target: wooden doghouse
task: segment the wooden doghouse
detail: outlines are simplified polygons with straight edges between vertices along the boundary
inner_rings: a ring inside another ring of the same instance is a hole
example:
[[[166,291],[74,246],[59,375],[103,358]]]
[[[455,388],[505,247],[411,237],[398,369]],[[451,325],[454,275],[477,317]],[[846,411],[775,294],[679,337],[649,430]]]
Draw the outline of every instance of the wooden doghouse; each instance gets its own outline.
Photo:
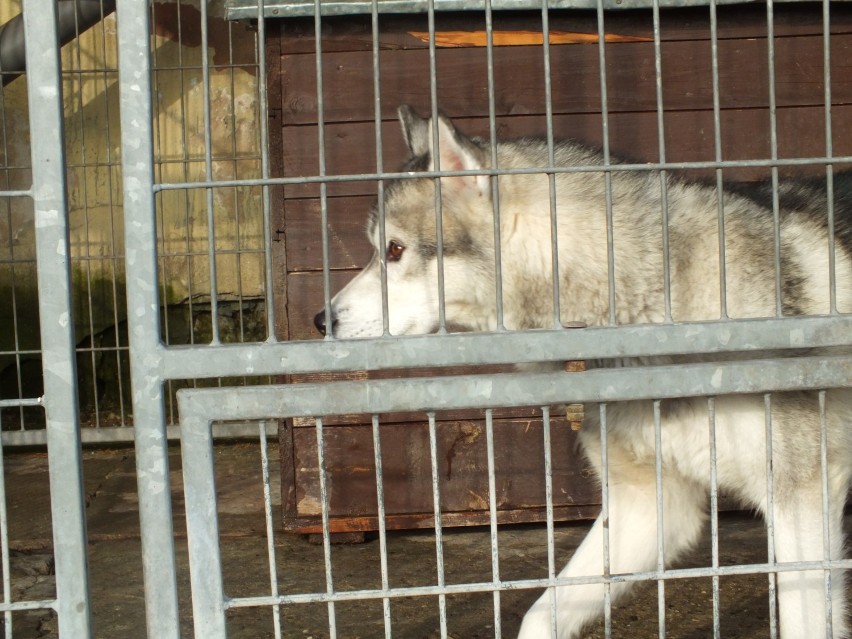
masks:
[[[322,19],[322,108],[327,176],[377,173],[371,16],[345,16]],[[717,159],[714,119],[713,63],[709,8],[662,10],[660,28],[664,158],[667,162],[711,162]],[[718,93],[721,160],[768,160],[772,158],[766,6],[739,6],[718,8]],[[806,158],[826,155],[822,7],[817,5],[775,6],[774,34],[777,158]],[[317,61],[313,19],[292,18],[268,22],[270,131],[276,177],[319,175]],[[605,15],[607,103],[610,148],[615,155],[648,162],[661,161],[652,11],[613,11]],[[322,307],[322,262],[319,185],[295,184],[276,189],[277,293],[280,338],[316,339],[311,317]],[[553,128],[557,137],[572,137],[592,146],[603,143],[597,15],[584,11],[550,11]],[[495,12],[493,62],[497,136],[505,138],[546,133],[541,12]],[[427,16],[382,14],[379,21],[382,169],[395,170],[407,154],[394,113],[399,104],[410,104],[424,114],[431,112]],[[440,107],[467,134],[488,136],[489,95],[484,14],[475,12],[436,14],[437,95]],[[362,531],[378,528],[371,425],[368,416],[342,416],[324,419],[331,531]],[[539,413],[533,409],[495,412],[495,432],[498,520],[504,522],[539,521],[545,517],[542,429]],[[388,528],[431,526],[433,512],[429,444],[423,415],[383,415],[381,433]],[[444,525],[482,524],[488,521],[488,481],[482,412],[441,414],[437,439]],[[305,533],[322,529],[314,422],[297,420],[280,428],[284,528]],[[371,181],[330,182],[327,187],[331,280],[334,293],[370,258],[363,228],[378,187]],[[557,519],[585,518],[596,514],[600,494],[576,448],[570,423],[564,418],[553,423],[554,505]],[[831,4],[831,108],[834,155],[850,155],[852,114],[852,10]],[[766,165],[724,169],[724,181],[754,180],[771,175]],[[825,175],[825,163],[780,168],[780,175]],[[692,179],[715,179],[715,169],[707,166],[682,173]],[[289,379],[292,384],[331,377],[312,374]]]

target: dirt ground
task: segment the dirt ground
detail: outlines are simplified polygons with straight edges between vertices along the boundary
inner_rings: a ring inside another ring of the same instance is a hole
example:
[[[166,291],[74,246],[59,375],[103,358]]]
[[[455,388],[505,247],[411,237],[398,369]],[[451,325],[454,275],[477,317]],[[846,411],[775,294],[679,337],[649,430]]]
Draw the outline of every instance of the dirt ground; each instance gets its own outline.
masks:
[[[83,470],[86,487],[92,612],[96,637],[146,637],[134,457],[131,449],[86,451]],[[231,598],[270,594],[269,562],[263,513],[258,445],[239,444],[217,446],[216,463],[220,493],[220,522],[225,588]],[[5,456],[12,600],[48,599],[55,596],[45,453],[11,453]],[[229,611],[229,637],[250,638],[273,637],[276,611],[283,638],[329,638],[329,620],[332,613],[338,638],[363,639],[385,637],[385,623],[380,600],[323,604],[238,608]],[[445,599],[448,636],[454,639],[514,637],[526,608],[539,596],[540,590],[512,590],[495,595],[488,593],[449,596]],[[721,637],[740,639],[769,638],[768,580],[765,574],[720,579]],[[712,636],[712,585],[709,578],[672,580],[665,584],[665,636],[671,639],[701,639]],[[323,548],[300,536],[275,531],[274,549],[280,594],[324,592],[326,588]],[[435,538],[431,531],[389,533],[387,540],[388,581],[391,587],[427,586],[437,584]],[[546,577],[546,533],[543,525],[501,526],[498,538],[500,578],[504,580]],[[447,529],[442,543],[447,584],[490,581],[493,574],[488,529]],[[380,543],[375,536],[360,544],[332,546],[331,553],[334,588],[341,591],[381,587]],[[722,564],[764,562],[766,557],[766,539],[761,522],[747,513],[723,514],[720,525],[720,559]],[[657,583],[639,585],[633,598],[613,609],[613,637],[637,639],[659,637]],[[438,597],[395,598],[389,606],[392,636],[407,639],[433,639],[441,636]],[[172,457],[178,575],[183,636],[193,636],[179,459],[176,450]],[[56,620],[51,612],[36,611],[13,614],[14,638],[57,637]],[[588,530],[589,523],[559,524],[556,531],[557,564],[565,563]],[[709,535],[684,565],[705,567],[711,563]],[[602,623],[589,629],[586,638],[604,638]],[[277,467],[277,449],[270,445],[271,467]],[[495,627],[495,601],[499,611],[499,636]],[[272,477],[273,495],[278,477]]]

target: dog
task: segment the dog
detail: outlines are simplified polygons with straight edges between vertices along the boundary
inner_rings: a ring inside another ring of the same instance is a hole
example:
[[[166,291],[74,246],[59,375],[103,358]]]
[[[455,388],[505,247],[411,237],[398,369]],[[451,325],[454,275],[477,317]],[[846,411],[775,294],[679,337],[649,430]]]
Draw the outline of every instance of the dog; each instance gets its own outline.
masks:
[[[723,239],[720,244],[719,197],[715,186],[683,181],[654,170],[595,172],[589,168],[604,165],[602,153],[568,140],[549,145],[540,139],[491,142],[465,135],[443,114],[434,122],[403,105],[398,113],[410,157],[401,171],[412,174],[384,184],[383,215],[373,211],[367,233],[376,253],[370,262],[314,319],[317,329],[340,339],[429,333],[445,327],[481,331],[553,328],[556,322],[595,325],[673,322],[825,314],[832,311],[826,181],[783,181],[777,186],[778,238],[771,186],[725,190]],[[852,475],[852,389],[835,389],[825,393],[829,548],[824,551],[819,398],[813,391],[772,394],[772,521],[777,562],[819,561],[844,557],[843,511]],[[657,569],[657,491],[655,475],[655,419],[653,403],[635,401],[607,405],[607,469],[601,468],[600,410],[588,404],[580,439],[589,463],[599,475],[608,473],[609,521],[598,519],[559,577],[601,576],[604,568],[603,533],[609,527],[610,574],[650,571]],[[677,400],[661,413],[664,562],[669,566],[696,544],[706,526],[710,464],[707,398]],[[715,432],[718,487],[767,516],[766,402],[763,395],[736,395],[715,399]],[[557,587],[541,596],[523,617],[519,639],[552,637],[551,594],[555,597],[556,637],[574,639],[587,624],[604,613],[605,589],[601,583]],[[779,571],[776,576],[781,639],[826,637],[827,610],[824,570]],[[852,176],[837,174],[834,185],[835,304],[838,312],[852,313]],[[830,571],[832,639],[849,636],[842,569]],[[440,294],[436,201],[440,201],[442,283]],[[629,590],[630,582],[611,583],[613,603]],[[554,268],[558,268],[559,313],[554,312]],[[386,269],[387,319],[383,313],[382,268]],[[551,161],[555,167],[578,167],[580,171],[545,173]],[[519,173],[475,174],[492,168],[494,158],[499,171],[518,169]],[[643,365],[643,361],[598,362],[598,365]],[[437,178],[417,174],[437,170],[453,173]],[[552,227],[557,229],[557,260],[553,259]],[[651,363],[672,363],[675,359],[658,356]],[[502,309],[496,304],[499,279]],[[499,237],[499,277],[495,262]]]

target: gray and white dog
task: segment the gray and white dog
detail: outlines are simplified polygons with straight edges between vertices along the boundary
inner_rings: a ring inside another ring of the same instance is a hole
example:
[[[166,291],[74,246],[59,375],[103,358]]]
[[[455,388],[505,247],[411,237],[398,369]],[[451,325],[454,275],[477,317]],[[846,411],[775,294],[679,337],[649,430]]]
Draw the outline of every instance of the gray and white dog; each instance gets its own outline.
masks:
[[[649,323],[666,321],[660,173],[615,171],[612,175],[612,254],[615,308],[611,315],[606,188],[601,173],[558,173],[554,180],[561,321],[596,325]],[[780,393],[772,396],[772,511],[777,562],[819,561],[844,557],[843,511],[852,475],[852,389],[838,389],[826,393],[829,548],[824,550],[819,405],[815,392]],[[320,311],[314,322],[323,333],[330,319],[335,338],[379,336],[383,333],[381,262],[387,265],[388,324],[391,335],[435,332],[439,324],[438,273],[434,179],[415,176],[386,183],[384,243],[380,244],[379,215],[373,214],[367,230],[376,253],[371,261],[332,301],[330,317]],[[491,176],[472,174],[440,177],[445,317],[447,325],[473,331],[490,331],[497,327],[494,208]],[[607,411],[610,569],[612,574],[655,570],[657,560],[657,526],[654,413],[650,401],[611,404]],[[542,172],[499,175],[498,184],[503,323],[510,330],[554,326],[550,181]],[[666,178],[671,319],[677,322],[718,319],[723,315],[717,194],[715,188]],[[663,538],[667,565],[696,544],[705,526],[711,467],[706,399],[684,400],[662,416]],[[826,314],[831,311],[829,241],[824,183],[782,183],[779,190],[781,307],[784,314]],[[774,317],[777,313],[775,241],[771,190],[757,189],[748,196],[730,191],[724,197],[725,312],[732,318]],[[718,486],[767,515],[765,400],[763,396],[719,396],[715,405]],[[831,570],[830,611],[826,605],[825,571],[781,571],[776,576],[782,639],[825,638],[828,614],[833,619],[833,639],[848,637],[843,570]],[[493,151],[488,141],[465,136],[443,115],[436,123],[403,106],[398,113],[411,157],[403,170],[412,172],[436,170],[455,171],[489,169]],[[835,181],[836,305],[840,312],[852,312],[852,178],[841,174]],[[604,586],[591,584],[556,588],[557,637],[571,639],[604,610]],[[548,146],[540,139],[498,142],[495,155],[500,170],[548,166]],[[603,521],[599,519],[559,576],[593,576],[603,574]],[[519,633],[522,639],[551,637],[551,596],[547,592],[528,610]],[[556,167],[603,165],[601,154],[571,142],[560,142],[553,148]],[[598,410],[588,406],[581,439],[590,464],[601,474]],[[613,601],[631,587],[623,582],[611,585]],[[437,125],[438,153],[432,148]]]

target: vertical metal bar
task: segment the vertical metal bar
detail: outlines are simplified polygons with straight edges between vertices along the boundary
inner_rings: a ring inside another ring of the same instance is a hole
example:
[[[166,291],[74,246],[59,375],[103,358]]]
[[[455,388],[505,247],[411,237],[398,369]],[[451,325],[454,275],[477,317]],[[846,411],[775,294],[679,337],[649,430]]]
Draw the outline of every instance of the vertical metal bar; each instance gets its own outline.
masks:
[[[382,590],[386,592],[389,588],[387,539],[386,530],[383,472],[379,419],[377,415],[372,415],[372,427],[374,454],[374,461],[376,472],[377,504],[377,512],[380,554],[380,566]],[[382,601],[385,639],[392,639],[390,601],[390,597],[383,597]]]
[[[226,639],[226,628],[221,553],[220,549],[213,449],[212,426],[210,420],[194,415],[190,410],[182,410],[180,435],[183,462],[182,466],[187,522],[187,540],[192,596],[193,621],[195,637],[207,639]],[[149,627],[148,638],[156,639]],[[146,585],[157,580],[152,577],[146,580]]]
[[[208,27],[207,2],[203,0],[200,4],[201,57],[203,117],[204,137],[205,177],[207,184],[212,183],[213,179],[212,162],[213,164],[211,121],[210,94],[210,75],[208,49]],[[220,344],[218,302],[218,282],[216,256],[216,223],[214,207],[213,189],[208,187],[205,191],[207,214],[207,232],[210,288],[212,344]]]
[[[776,561],[774,523],[774,493],[772,445],[773,441],[773,429],[771,408],[772,404],[772,397],[770,393],[765,393],[764,398],[766,453],[766,464],[765,468],[766,476],[767,503],[766,508],[767,536],[767,563],[774,565]],[[770,638],[777,639],[778,633],[777,606],[776,586],[777,572],[768,572],[769,588]]]
[[[315,67],[317,99],[317,108],[318,176],[322,177],[326,175],[325,133],[323,61],[322,54],[322,35],[321,0],[315,0],[314,7]],[[322,269],[326,333],[324,339],[334,339],[331,306],[330,261],[330,253],[328,227],[328,215],[327,182],[320,182],[320,204],[323,271]]]
[[[501,226],[499,180],[499,176],[495,175],[490,178],[493,215],[495,284],[496,319],[496,331],[505,330],[503,302]],[[491,0],[485,0],[486,42],[487,78],[489,109],[489,132],[491,165],[493,169],[499,169],[499,163],[496,134],[494,65],[493,54],[493,20]]]
[[[117,0],[118,47],[121,52],[119,59],[119,85],[121,112],[123,189],[124,193],[125,245],[127,296],[129,333],[135,341],[130,353],[136,462],[145,590],[147,633],[153,639],[177,639],[180,633],[179,624],[167,443],[162,388],[160,346],[160,314],[157,287],[157,246],[154,196],[151,85],[149,8],[147,4],[131,0]]]
[[[774,0],[767,0],[767,46],[768,76],[768,89],[770,136],[770,157],[773,163],[777,160],[778,152],[775,77],[774,8]],[[780,318],[783,314],[783,292],[781,266],[780,212],[778,186],[779,188],[779,174],[777,165],[771,166],[772,202],[774,233],[774,261],[775,283],[776,315]]]
[[[604,630],[606,639],[612,639],[612,610],[611,583],[609,579],[611,575],[611,563],[609,525],[609,479],[607,411],[607,404],[601,403],[599,407],[600,425],[601,460],[601,494],[602,498],[601,507],[603,559],[603,575],[606,579],[604,583]]]
[[[384,174],[383,153],[380,72],[379,23],[378,16],[378,0],[372,0],[371,11],[372,58],[373,78],[374,114],[376,170],[379,175]],[[389,335],[389,313],[388,300],[386,247],[387,243],[385,223],[384,190],[384,180],[380,179],[377,184],[377,210],[379,221],[379,245],[382,249],[379,254],[381,294],[383,326],[383,335]]]
[[[258,425],[261,459],[261,466],[263,489],[264,509],[267,543],[267,553],[269,564],[270,590],[271,596],[276,597],[279,593],[274,531],[275,527],[273,522],[268,450],[267,444],[266,421],[261,421]],[[276,639],[281,639],[281,629],[280,606],[274,603],[272,607],[274,635]]]
[[[709,434],[710,470],[710,519],[711,541],[711,559],[713,569],[719,569],[719,547],[718,530],[719,526],[718,515],[718,489],[716,431],[716,400],[712,396],[708,401]],[[712,580],[713,614],[713,639],[720,639],[721,635],[720,624],[720,581],[718,575],[713,575]]]
[[[613,217],[613,197],[612,172],[608,170],[611,162],[610,151],[607,80],[605,46],[606,48],[606,34],[604,22],[604,9],[603,0],[597,0],[598,51],[600,79],[602,131],[602,151],[604,166],[604,186],[607,227],[607,246],[609,301],[609,325],[616,325],[617,319],[615,273],[614,232]]]
[[[37,271],[41,343],[53,537],[60,636],[66,637],[87,637],[91,635],[84,491],[83,487],[75,349],[71,294],[70,251],[69,240],[60,55],[57,34],[57,7],[53,0],[26,0],[23,11],[26,48],[28,103],[31,123],[32,188],[36,234]]]
[[[655,75],[659,160],[661,164],[666,162],[662,78],[662,64],[659,4],[659,0],[653,0],[653,29],[655,68]],[[671,322],[671,287],[668,210],[668,192],[667,173],[664,169],[659,172],[660,187],[662,246],[663,262],[664,322]]]
[[[316,429],[318,468],[321,502],[323,553],[326,583],[326,591],[329,595],[334,593],[333,569],[332,570],[329,518],[329,499],[327,481],[327,470],[324,447],[323,426],[322,418],[315,418]],[[329,627],[329,635],[331,639],[337,638],[335,606],[334,601],[330,600],[327,604]]]
[[[8,518],[5,477],[5,452],[2,446],[2,439],[0,439],[0,559],[2,566],[3,603],[8,604],[12,602],[12,589],[10,569]],[[13,619],[12,612],[7,610],[4,614],[3,625],[6,639],[13,639]],[[0,411],[0,419],[2,416],[2,411]]]
[[[826,158],[830,160],[833,156],[832,110],[830,35],[830,0],[823,0],[823,46],[825,121],[825,144]],[[836,254],[833,165],[826,164],[826,183],[828,244],[829,274],[829,288],[830,314],[837,314]]]
[[[657,571],[662,572],[665,568],[664,519],[664,497],[662,463],[662,441],[661,404],[660,400],[655,400],[653,406],[655,441],[656,502],[657,506]],[[662,578],[657,581],[658,589],[658,612],[659,634],[660,639],[664,639],[666,634],[665,627],[665,582]]]
[[[437,73],[435,37],[436,33],[434,0],[427,0],[427,13],[429,37],[429,57],[430,95],[432,127],[432,158],[435,170],[440,171],[440,145],[437,125],[439,116],[437,92]],[[441,179],[437,178],[434,182],[435,186],[436,255],[439,309],[438,334],[446,333],[445,285],[444,276],[442,194]]]
[[[711,59],[713,102],[714,137],[714,156],[716,162],[722,162],[721,121],[721,115],[719,81],[718,42],[717,0],[710,0]],[[720,292],[720,319],[729,319],[727,301],[726,248],[723,176],[722,169],[717,168],[715,172],[718,209],[719,282]]]
[[[258,65],[257,83],[258,89],[261,165],[261,177],[265,180],[270,178],[268,115],[266,44],[265,0],[258,0],[257,35]],[[272,234],[270,185],[262,184],[262,205],[264,237],[264,262],[265,284],[264,294],[266,321],[267,341],[272,342],[277,341],[275,332],[276,322],[276,313],[273,282],[275,278],[272,255],[272,245],[269,240]]]
[[[550,33],[548,0],[542,0],[543,70],[544,74],[546,133],[548,157],[548,167],[555,167],[554,135],[553,130],[552,86],[550,50]],[[561,327],[561,314],[560,289],[561,281],[559,267],[558,226],[556,183],[555,173],[548,172],[551,232],[551,255],[553,310],[553,324],[555,328]]]
[[[832,559],[830,527],[831,509],[829,498],[828,457],[827,418],[826,409],[826,391],[819,391],[818,397],[820,416],[820,458],[821,480],[822,510],[824,559],[827,563]],[[826,614],[826,639],[833,637],[832,582],[831,569],[826,568],[824,578]]]
[[[494,639],[500,639],[502,635],[502,630],[500,608],[500,575],[499,560],[496,487],[493,424],[493,411],[489,409],[485,412],[486,424],[486,439],[489,497],[489,511],[491,554],[494,615]]]
[[[438,587],[443,588],[445,584],[442,519],[440,495],[438,463],[435,412],[428,412],[428,427],[430,451],[435,528],[436,558]],[[448,639],[447,628],[446,594],[438,595],[440,634],[441,639]]]
[[[547,545],[548,561],[548,580],[553,581],[556,577],[554,522],[553,487],[551,428],[551,419],[549,407],[545,406],[542,410],[545,484]],[[556,614],[556,589],[552,587],[548,589],[550,601],[551,623],[551,637],[557,637]]]

